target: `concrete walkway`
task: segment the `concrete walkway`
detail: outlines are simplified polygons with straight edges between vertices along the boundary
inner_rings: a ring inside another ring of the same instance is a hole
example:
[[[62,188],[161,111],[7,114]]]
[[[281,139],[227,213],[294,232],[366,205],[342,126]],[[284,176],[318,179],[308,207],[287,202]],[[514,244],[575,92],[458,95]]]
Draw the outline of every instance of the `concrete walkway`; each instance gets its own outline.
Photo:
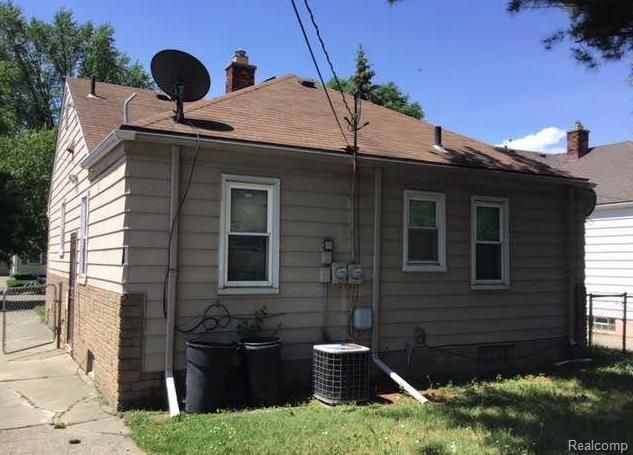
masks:
[[[78,370],[77,366],[65,351],[55,349],[53,344],[9,355],[0,354],[0,453],[9,455],[28,454],[108,454],[144,454],[128,436],[128,430],[120,418],[105,406],[90,380]]]

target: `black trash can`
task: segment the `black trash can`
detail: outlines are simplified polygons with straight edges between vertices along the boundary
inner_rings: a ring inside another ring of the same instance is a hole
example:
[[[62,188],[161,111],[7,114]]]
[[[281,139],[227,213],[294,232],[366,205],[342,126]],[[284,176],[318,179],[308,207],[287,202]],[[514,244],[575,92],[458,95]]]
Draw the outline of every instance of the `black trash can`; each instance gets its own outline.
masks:
[[[214,411],[222,407],[226,399],[226,395],[228,370],[232,362],[236,348],[235,344],[214,343],[202,341],[187,341],[186,346],[186,358],[187,362],[186,381],[186,391],[185,408],[187,412],[196,413],[204,413]]]
[[[247,339],[242,342],[243,356],[243,362],[245,377],[245,382],[250,405],[255,406],[272,406],[280,403],[281,373],[281,340],[277,337],[262,337],[258,338]]]

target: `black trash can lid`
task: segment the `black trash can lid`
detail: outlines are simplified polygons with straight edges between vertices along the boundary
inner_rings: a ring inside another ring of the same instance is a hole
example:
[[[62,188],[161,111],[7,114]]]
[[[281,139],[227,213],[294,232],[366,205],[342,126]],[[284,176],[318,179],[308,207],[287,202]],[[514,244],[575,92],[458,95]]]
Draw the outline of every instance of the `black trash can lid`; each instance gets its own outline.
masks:
[[[215,342],[200,340],[196,340],[194,341],[190,340],[186,342],[186,346],[191,348],[204,350],[209,349],[236,349],[237,347],[236,343],[225,343]]]

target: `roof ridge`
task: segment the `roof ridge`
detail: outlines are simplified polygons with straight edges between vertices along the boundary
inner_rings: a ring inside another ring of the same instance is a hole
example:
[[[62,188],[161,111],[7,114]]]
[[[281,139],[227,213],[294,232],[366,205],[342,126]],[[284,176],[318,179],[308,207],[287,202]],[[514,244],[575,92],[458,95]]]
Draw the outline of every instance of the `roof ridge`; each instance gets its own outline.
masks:
[[[424,119],[418,119],[414,117],[408,115],[401,112],[373,102],[369,100],[362,100],[382,110],[389,112],[390,114],[398,116],[410,122],[415,122],[416,126],[421,124],[429,126],[441,126],[441,125],[427,121]],[[457,136],[466,138],[477,141],[483,144],[495,147],[493,145],[476,138],[473,138],[454,131],[450,129],[442,127],[443,131],[444,131]],[[341,94],[338,90],[326,87],[329,91],[334,91]],[[346,96],[351,96],[351,95],[343,93]]]
[[[185,113],[191,113],[195,111],[233,98],[251,93],[262,88],[268,87],[273,84],[293,78],[298,78],[298,76],[291,74],[287,74],[282,76],[269,79],[257,84],[217,97],[207,100],[205,100],[184,110]],[[149,126],[159,121],[168,119],[172,115],[173,111],[165,111],[164,113],[156,114],[149,117],[142,118],[134,123],[140,126]]]
[[[524,149],[513,148],[509,146],[501,145],[494,145],[494,147],[500,150],[506,150],[513,153],[526,153],[539,155],[545,157],[549,157],[562,156],[567,154],[565,152],[557,153],[548,153],[541,151],[530,150]]]
[[[620,145],[625,144],[633,144],[633,140],[625,140],[623,141],[615,142],[613,143],[596,145],[592,147],[589,148],[592,149],[592,150],[598,148],[604,147],[608,147]]]
[[[430,126],[434,126],[435,125],[422,119],[417,119],[401,112],[395,110],[373,102],[369,100],[361,100],[367,102],[376,107],[394,114],[407,119],[410,121],[413,121],[417,123],[421,123],[426,124]],[[328,88],[328,90],[336,90],[332,89]]]
[[[147,92],[153,94],[159,93],[157,90],[148,88],[136,87],[108,82],[96,80],[96,84],[104,84],[109,86],[132,90],[139,90]],[[70,80],[80,81],[84,81],[90,83],[92,79],[86,78],[66,76],[65,79],[66,82]]]

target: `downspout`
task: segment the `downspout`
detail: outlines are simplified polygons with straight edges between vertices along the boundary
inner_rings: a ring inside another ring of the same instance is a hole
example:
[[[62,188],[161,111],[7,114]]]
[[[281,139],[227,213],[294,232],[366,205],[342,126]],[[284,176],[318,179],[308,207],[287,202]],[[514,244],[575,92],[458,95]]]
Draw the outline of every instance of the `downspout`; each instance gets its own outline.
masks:
[[[577,220],[575,205],[575,190],[571,187],[567,187],[567,234],[566,238],[567,256],[567,295],[568,337],[569,345],[573,347],[577,344],[575,331],[576,307],[575,292],[576,276],[575,272],[577,265],[577,234],[576,224]]]
[[[374,208],[373,231],[373,250],[372,271],[373,275],[372,284],[372,309],[373,317],[371,350],[373,363],[388,376],[406,392],[419,402],[423,404],[429,401],[413,387],[381,361],[378,356],[379,348],[379,313],[380,279],[381,255],[381,225],[382,203],[382,169],[377,166],[374,170],[375,183],[374,184]]]
[[[180,146],[172,146],[171,161],[170,190],[170,220],[171,242],[169,246],[169,265],[167,286],[166,325],[165,366],[165,382],[168,401],[170,418],[180,414],[173,372],[174,347],[175,313],[178,255],[178,221],[176,218],[179,202],[180,153]]]

